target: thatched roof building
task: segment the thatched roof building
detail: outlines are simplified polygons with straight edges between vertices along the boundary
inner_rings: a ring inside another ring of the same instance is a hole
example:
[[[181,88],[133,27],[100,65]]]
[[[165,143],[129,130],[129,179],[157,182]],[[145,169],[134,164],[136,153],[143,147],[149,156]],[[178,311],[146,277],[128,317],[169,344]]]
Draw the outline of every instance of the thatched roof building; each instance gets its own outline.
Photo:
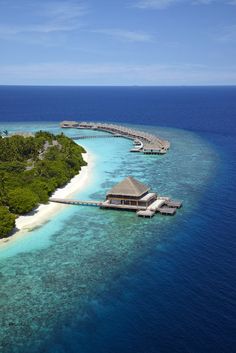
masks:
[[[146,207],[156,199],[157,195],[154,193],[149,192],[150,188],[149,187],[130,176],[129,176],[116,185],[111,189],[107,192],[106,199],[109,204],[114,205],[125,205]]]
[[[139,198],[146,194],[147,194],[150,189],[149,187],[143,184],[137,180],[130,176],[129,176],[123,180],[112,188],[112,189],[107,192],[107,196],[126,196],[134,198]]]

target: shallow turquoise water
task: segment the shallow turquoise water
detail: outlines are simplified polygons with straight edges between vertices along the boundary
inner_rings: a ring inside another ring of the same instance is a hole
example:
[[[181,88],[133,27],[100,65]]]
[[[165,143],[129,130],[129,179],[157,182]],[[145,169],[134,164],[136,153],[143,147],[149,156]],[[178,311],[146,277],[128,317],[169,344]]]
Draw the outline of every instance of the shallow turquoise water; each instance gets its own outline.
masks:
[[[171,150],[165,156],[149,156],[129,153],[131,141],[123,139],[105,139],[83,140],[83,146],[97,156],[92,178],[92,183],[75,197],[95,199],[103,199],[107,189],[127,175],[131,175],[146,183],[160,194],[183,200],[184,206],[175,217],[156,216],[150,220],[139,219],[135,213],[101,210],[93,207],[69,206],[40,228],[29,233],[25,238],[13,243],[0,252],[0,277],[1,281],[0,296],[1,319],[0,326],[0,347],[4,352],[37,352],[42,345],[72,312],[79,320],[85,320],[88,315],[87,304],[93,301],[115,281],[126,273],[128,269],[153,248],[162,246],[162,240],[169,236],[171,230],[176,224],[183,225],[190,221],[192,213],[204,199],[204,192],[218,170],[218,156],[213,148],[194,133],[182,130],[141,126],[142,128],[156,133],[172,142]],[[33,130],[46,127],[44,125],[36,124],[14,126],[16,130]],[[46,128],[54,133],[60,131],[56,124],[49,123]],[[77,130],[65,130],[68,135],[78,134]],[[12,125],[5,127],[12,131]],[[84,131],[79,133],[89,134]]]

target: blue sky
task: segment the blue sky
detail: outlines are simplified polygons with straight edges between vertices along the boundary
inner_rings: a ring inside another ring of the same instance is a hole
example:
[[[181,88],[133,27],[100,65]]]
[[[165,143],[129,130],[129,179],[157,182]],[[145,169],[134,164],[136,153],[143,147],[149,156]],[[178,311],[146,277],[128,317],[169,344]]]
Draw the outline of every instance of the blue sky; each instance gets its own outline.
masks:
[[[0,0],[0,84],[67,85],[197,85],[236,84],[236,0],[83,0],[59,0],[53,1],[37,0]]]

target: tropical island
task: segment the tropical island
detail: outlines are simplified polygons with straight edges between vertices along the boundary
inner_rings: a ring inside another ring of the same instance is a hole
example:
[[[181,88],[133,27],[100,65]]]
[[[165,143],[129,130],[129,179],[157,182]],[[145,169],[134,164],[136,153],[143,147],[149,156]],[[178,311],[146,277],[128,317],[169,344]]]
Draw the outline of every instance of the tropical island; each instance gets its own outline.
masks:
[[[44,204],[48,202],[49,198],[56,189],[65,185],[87,164],[81,155],[86,152],[83,147],[77,144],[71,139],[67,137],[62,133],[58,135],[43,131],[38,131],[34,135],[18,134],[10,136],[6,133],[4,137],[0,136],[0,238],[7,237],[14,228],[16,218],[33,210],[40,204]]]

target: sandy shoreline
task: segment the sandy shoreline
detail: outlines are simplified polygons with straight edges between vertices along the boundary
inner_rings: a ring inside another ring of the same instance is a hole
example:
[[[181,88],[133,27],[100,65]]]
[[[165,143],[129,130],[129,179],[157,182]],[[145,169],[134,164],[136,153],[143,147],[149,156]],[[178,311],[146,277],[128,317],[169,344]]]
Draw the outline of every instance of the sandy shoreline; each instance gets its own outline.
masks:
[[[16,219],[16,229],[13,234],[13,235],[7,238],[0,239],[0,248],[4,247],[9,244],[23,236],[35,228],[39,227],[49,220],[58,212],[68,206],[66,205],[49,202],[49,203],[45,205],[43,204],[31,213],[27,215],[21,216]],[[94,156],[88,152],[83,155],[84,160],[89,164],[82,167],[80,173],[71,179],[71,180],[65,187],[57,189],[52,196],[59,198],[69,198],[80,191],[84,188],[90,183],[91,179],[92,171],[94,164]]]

